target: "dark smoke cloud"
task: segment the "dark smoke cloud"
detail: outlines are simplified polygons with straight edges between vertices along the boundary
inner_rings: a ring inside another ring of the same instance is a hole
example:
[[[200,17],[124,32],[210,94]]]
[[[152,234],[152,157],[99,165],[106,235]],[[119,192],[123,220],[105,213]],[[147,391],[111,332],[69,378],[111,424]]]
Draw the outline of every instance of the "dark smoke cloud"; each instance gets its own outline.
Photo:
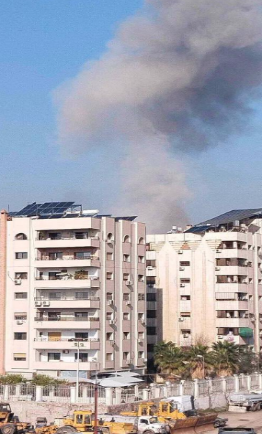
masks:
[[[60,102],[59,131],[61,143],[73,152],[106,143],[117,152],[121,149],[117,144],[121,141],[128,154],[127,160],[122,164],[125,170],[122,174],[125,189],[121,201],[122,211],[138,212],[142,219],[149,221],[151,230],[166,230],[172,223],[185,221],[186,217],[182,209],[183,199],[189,194],[185,186],[183,169],[174,159],[174,151],[179,148],[189,152],[197,152],[226,139],[228,135],[239,131],[251,113],[249,103],[258,96],[258,90],[262,80],[262,21],[261,2],[254,0],[148,0],[142,13],[131,18],[121,25],[115,39],[109,42],[107,52],[97,61],[86,65],[83,70],[62,92]],[[134,196],[133,185],[140,186],[140,201]],[[159,207],[163,210],[162,221],[159,221]]]

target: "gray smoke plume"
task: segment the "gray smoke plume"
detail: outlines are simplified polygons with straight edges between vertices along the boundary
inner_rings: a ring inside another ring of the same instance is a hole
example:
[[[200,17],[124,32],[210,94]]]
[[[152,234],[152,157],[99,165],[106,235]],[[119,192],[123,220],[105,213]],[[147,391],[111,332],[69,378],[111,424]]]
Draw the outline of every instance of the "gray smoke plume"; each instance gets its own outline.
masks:
[[[125,156],[121,170],[123,188],[119,210],[139,214],[140,218],[150,223],[149,229],[155,231],[166,230],[174,223],[183,223],[186,219],[183,209],[184,201],[189,195],[185,182],[185,170],[175,158],[175,151],[197,152],[223,141],[230,134],[238,133],[247,121],[251,111],[249,104],[256,97],[262,81],[262,6],[260,0],[148,0],[142,12],[122,23],[115,38],[109,43],[107,51],[99,60],[88,63],[75,79],[60,92],[59,123],[60,142],[72,152],[82,151],[94,146],[110,146],[117,155],[122,152]]]

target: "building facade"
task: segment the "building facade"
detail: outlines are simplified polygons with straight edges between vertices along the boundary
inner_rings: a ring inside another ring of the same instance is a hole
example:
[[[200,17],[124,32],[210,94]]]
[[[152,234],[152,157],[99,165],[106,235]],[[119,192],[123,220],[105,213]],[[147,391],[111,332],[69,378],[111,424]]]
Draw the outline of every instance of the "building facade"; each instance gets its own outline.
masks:
[[[83,376],[101,372],[107,372],[132,368],[142,373],[146,363],[145,294],[145,225],[136,221],[130,217],[116,218],[109,216],[99,216],[96,212],[84,211],[73,203],[32,204],[18,213],[2,213],[1,218],[1,237],[6,237],[5,253],[1,247],[3,260],[0,255],[1,275],[5,277],[5,291],[0,285],[0,291],[5,293],[5,300],[0,317],[5,314],[5,333],[3,370],[9,373],[17,372],[30,376],[35,373],[64,377],[75,376],[78,368]]]
[[[255,351],[261,351],[262,338],[262,209],[256,210],[238,210],[227,213],[193,227],[184,232],[175,230],[171,233],[160,235],[147,235],[147,312],[148,358],[152,357],[154,344],[163,340],[175,342],[178,346],[189,346],[200,341],[210,344],[222,340],[227,340],[242,345],[248,345],[254,347]]]

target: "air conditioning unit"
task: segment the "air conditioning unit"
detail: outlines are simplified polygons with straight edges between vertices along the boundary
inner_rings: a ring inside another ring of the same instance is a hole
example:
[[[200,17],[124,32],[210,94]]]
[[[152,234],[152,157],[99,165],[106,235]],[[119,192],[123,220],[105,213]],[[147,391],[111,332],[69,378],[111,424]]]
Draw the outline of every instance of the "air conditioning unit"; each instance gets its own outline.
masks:
[[[220,269],[220,267],[216,266],[215,269],[215,271],[219,271]]]
[[[115,324],[115,320],[113,319],[111,320],[109,320],[109,324],[112,325],[114,325]]]
[[[109,239],[107,239],[107,243],[109,243],[109,244],[113,242],[114,242],[114,236],[110,236],[112,237]]]
[[[185,338],[188,338],[190,336],[187,334],[183,334],[184,339]]]
[[[138,339],[138,343],[140,344],[144,341],[142,339]]]
[[[107,305],[109,306],[113,304],[113,299],[109,300],[107,300]]]
[[[126,306],[130,306],[131,305],[131,301],[129,300],[127,301],[126,302]]]
[[[223,339],[223,335],[218,335],[218,339]]]
[[[146,324],[144,319],[141,319],[140,321],[142,325],[145,325]]]
[[[23,320],[17,320],[16,323],[18,325],[22,325],[23,324]]]
[[[21,279],[15,279],[14,281],[15,285],[21,285],[22,281],[21,283]]]
[[[154,267],[152,266],[147,266],[147,270],[154,270]]]
[[[185,283],[181,283],[180,286],[181,287],[185,287]]]
[[[126,285],[129,286],[133,285],[133,284],[132,280],[126,280]]]
[[[43,306],[46,307],[50,306],[50,301],[43,301]]]
[[[221,250],[220,249],[216,249],[216,253],[221,253]]]
[[[41,307],[42,306],[42,302],[40,301],[35,301],[35,306],[37,307]]]
[[[179,250],[178,253],[179,254],[183,254],[183,250]]]
[[[63,350],[62,353],[65,354],[69,354],[69,350]]]
[[[185,267],[181,266],[179,268],[180,271],[184,271],[185,269]]]

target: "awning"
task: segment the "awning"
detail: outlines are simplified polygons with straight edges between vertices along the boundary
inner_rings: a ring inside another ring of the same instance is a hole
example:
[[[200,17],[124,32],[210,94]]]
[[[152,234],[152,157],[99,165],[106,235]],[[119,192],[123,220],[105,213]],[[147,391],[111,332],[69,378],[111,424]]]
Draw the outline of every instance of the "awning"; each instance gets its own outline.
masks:
[[[252,329],[248,327],[241,327],[243,328],[239,328],[239,335],[244,338],[252,338],[253,336],[253,329]]]

